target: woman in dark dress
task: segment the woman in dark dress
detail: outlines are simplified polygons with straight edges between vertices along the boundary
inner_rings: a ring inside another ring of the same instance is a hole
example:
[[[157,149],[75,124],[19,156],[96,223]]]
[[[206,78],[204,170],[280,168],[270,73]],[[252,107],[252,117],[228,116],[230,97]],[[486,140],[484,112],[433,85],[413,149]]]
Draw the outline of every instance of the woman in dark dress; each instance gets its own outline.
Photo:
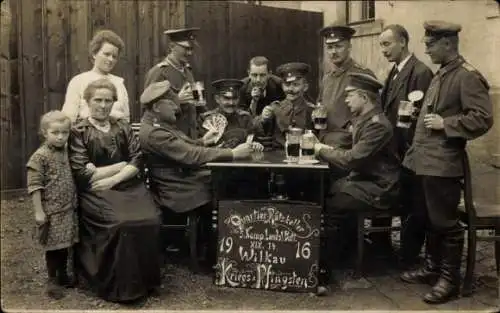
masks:
[[[160,265],[158,252],[160,223],[160,214],[139,176],[139,169],[142,157],[138,139],[133,133],[127,122],[109,117],[110,113],[117,96],[116,88],[110,80],[104,78],[90,83],[84,92],[84,97],[89,105],[90,115],[75,126],[71,134],[69,144],[70,162],[77,185],[80,204],[80,243],[76,249],[76,263],[79,276],[85,278],[96,293],[105,300],[121,302],[134,300],[144,296],[160,284]]]

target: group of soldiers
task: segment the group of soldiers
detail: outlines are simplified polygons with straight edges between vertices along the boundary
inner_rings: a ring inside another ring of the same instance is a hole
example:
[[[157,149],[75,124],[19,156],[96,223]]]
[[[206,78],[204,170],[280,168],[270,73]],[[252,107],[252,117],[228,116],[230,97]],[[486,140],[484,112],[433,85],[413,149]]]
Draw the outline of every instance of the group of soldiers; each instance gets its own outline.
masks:
[[[458,296],[460,288],[460,263],[464,242],[464,231],[458,222],[458,206],[461,195],[460,179],[463,175],[463,164],[466,142],[485,134],[493,125],[492,108],[486,79],[458,53],[458,35],[462,26],[444,21],[426,21],[425,25],[425,52],[439,68],[436,75],[408,49],[409,35],[402,25],[386,25],[379,38],[381,52],[394,66],[384,83],[379,82],[372,71],[353,60],[351,40],[355,33],[353,28],[343,25],[331,25],[320,30],[332,69],[323,76],[318,101],[327,108],[327,128],[316,132],[315,156],[331,164],[332,175],[325,213],[327,226],[334,222],[328,218],[329,212],[401,208],[403,220],[402,247],[399,254],[406,265],[415,265],[425,240],[426,257],[423,267],[403,273],[400,278],[409,283],[429,283],[434,287],[423,297],[427,303],[441,303]],[[214,82],[216,108],[208,111],[193,96],[194,77],[188,61],[194,52],[197,28],[165,31],[170,40],[170,52],[164,60],[150,69],[146,76],[145,88],[140,100],[145,109],[139,136],[144,154],[150,168],[152,190],[161,205],[177,213],[198,209],[207,212],[211,202],[209,183],[210,174],[201,167],[205,162],[244,158],[263,147],[245,143],[246,134],[255,133],[265,146],[283,147],[289,127],[313,129],[311,114],[315,107],[307,98],[309,65],[297,62],[284,64],[278,67],[275,75],[270,73],[268,58],[260,56],[250,59],[247,79],[225,79]],[[223,114],[228,122],[225,132],[229,134],[236,129],[244,129],[238,135],[222,137],[222,144],[214,139],[217,135],[200,127],[211,114]],[[416,89],[426,95],[421,101],[415,101],[409,128],[397,127],[399,103],[408,100],[408,94]],[[336,240],[328,235],[322,253],[322,267],[329,268]],[[371,239],[383,246],[390,246],[390,236],[379,235]],[[327,277],[322,279],[318,293],[327,292]],[[392,221],[374,220],[375,226],[384,226]],[[301,180],[304,189],[308,182]]]

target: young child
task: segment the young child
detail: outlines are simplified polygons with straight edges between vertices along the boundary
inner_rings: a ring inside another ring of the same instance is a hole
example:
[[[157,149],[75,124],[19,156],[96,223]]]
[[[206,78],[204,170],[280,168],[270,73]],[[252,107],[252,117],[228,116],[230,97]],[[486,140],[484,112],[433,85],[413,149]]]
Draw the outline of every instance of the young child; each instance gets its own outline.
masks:
[[[68,251],[78,239],[77,217],[76,213],[77,201],[76,189],[69,163],[66,144],[69,136],[71,125],[70,118],[60,111],[50,111],[42,116],[40,124],[40,132],[44,140],[41,146],[31,156],[27,164],[27,184],[28,192],[32,198],[37,228],[37,239],[44,249],[48,275],[47,292],[48,296],[54,299],[60,299],[64,296],[63,287],[73,287],[67,272]]]

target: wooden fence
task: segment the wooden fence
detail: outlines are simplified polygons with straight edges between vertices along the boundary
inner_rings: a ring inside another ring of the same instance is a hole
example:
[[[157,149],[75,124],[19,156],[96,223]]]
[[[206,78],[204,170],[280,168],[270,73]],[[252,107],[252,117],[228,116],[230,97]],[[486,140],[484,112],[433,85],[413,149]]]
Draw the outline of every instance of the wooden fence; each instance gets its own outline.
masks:
[[[71,77],[91,68],[88,51],[88,43],[97,29],[107,28],[113,30],[122,37],[126,45],[114,73],[124,78],[129,95],[132,120],[138,121],[140,117],[140,107],[137,102],[143,87],[144,76],[148,69],[163,58],[168,52],[166,37],[162,34],[165,29],[187,26],[197,26],[202,28],[199,36],[200,48],[194,61],[195,77],[208,83],[216,79],[229,77],[240,78],[245,76],[248,60],[255,55],[265,55],[271,59],[273,67],[288,61],[304,61],[313,66],[310,95],[316,98],[321,41],[316,32],[322,27],[322,13],[307,12],[223,1],[139,0],[49,0],[25,1],[7,0],[12,23],[9,30],[8,61],[10,68],[8,96],[2,97],[1,124],[1,189],[23,188],[25,184],[25,173],[24,166],[29,156],[39,145],[38,126],[40,115],[52,109],[60,109],[64,101],[65,90]],[[6,38],[2,30],[2,39]]]

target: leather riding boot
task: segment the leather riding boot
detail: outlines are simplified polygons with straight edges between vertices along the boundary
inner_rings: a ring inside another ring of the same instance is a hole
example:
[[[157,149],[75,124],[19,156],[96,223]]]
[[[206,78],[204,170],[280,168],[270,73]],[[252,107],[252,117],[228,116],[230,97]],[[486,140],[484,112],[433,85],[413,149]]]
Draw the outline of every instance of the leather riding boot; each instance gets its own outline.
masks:
[[[404,272],[399,278],[405,282],[414,284],[418,283],[429,284],[433,285],[439,276],[440,266],[442,257],[440,241],[441,239],[439,235],[433,232],[428,232],[426,240],[426,255],[425,262],[424,266],[418,269]]]
[[[426,302],[432,304],[437,304],[444,303],[458,296],[460,292],[460,284],[461,280],[460,275],[461,260],[464,246],[464,230],[457,228],[447,232],[444,237],[444,252],[440,275],[437,283],[433,287],[430,292],[425,295],[423,299]]]

